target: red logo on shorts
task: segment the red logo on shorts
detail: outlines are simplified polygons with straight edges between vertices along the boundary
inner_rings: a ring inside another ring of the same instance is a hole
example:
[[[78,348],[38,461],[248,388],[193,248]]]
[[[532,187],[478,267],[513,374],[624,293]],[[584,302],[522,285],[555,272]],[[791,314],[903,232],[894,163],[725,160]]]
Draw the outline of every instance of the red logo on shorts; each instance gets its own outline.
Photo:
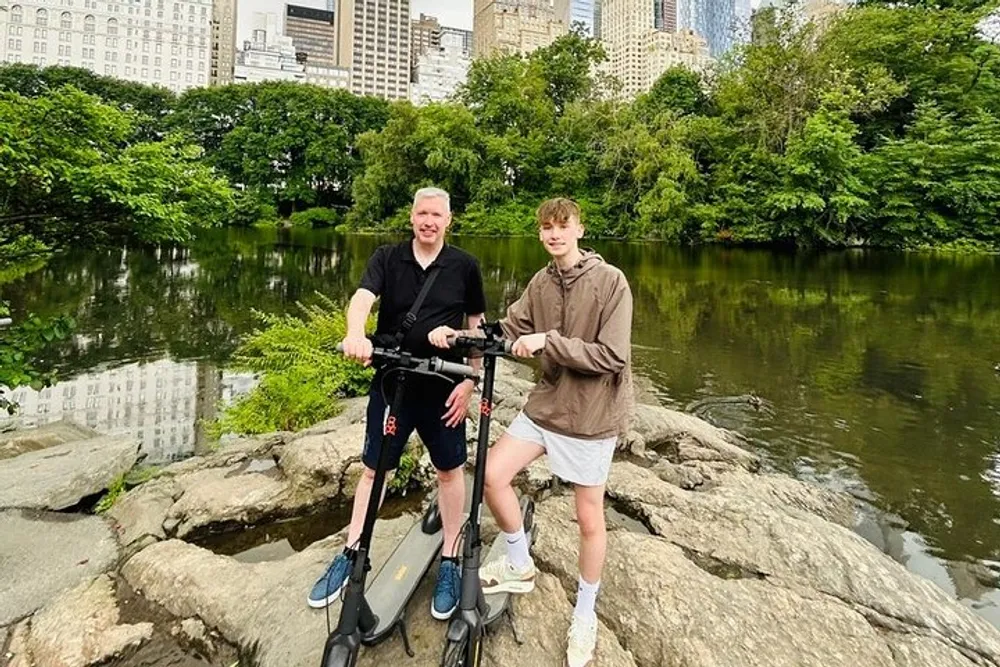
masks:
[[[387,420],[385,424],[384,430],[384,434],[392,436],[396,435],[397,429],[397,425],[395,416],[390,416]]]
[[[487,416],[491,416],[491,404],[487,400],[483,399],[480,403],[480,411],[482,415]]]

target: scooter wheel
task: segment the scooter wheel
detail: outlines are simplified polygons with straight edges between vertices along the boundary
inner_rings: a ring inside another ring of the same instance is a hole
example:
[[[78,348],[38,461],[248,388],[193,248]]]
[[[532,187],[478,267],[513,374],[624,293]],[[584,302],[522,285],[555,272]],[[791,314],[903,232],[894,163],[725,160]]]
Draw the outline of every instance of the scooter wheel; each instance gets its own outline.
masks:
[[[352,654],[348,647],[339,645],[332,648],[323,663],[323,667],[355,667],[357,656]]]
[[[441,667],[463,667],[465,658],[465,642],[460,642],[448,641],[445,647],[441,663]]]

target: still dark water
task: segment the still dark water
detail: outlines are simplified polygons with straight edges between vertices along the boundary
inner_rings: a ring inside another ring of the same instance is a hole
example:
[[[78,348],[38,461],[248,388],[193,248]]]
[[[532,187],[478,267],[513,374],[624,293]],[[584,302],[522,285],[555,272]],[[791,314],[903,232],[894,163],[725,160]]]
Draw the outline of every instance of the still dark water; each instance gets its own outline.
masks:
[[[736,429],[753,438],[772,468],[849,491],[879,509],[859,530],[890,555],[931,579],[1000,626],[1000,462],[1000,258],[853,251],[806,255],[716,248],[686,249],[662,245],[594,242],[595,247],[628,274],[635,298],[634,355],[640,382],[669,406],[692,410],[717,425]],[[151,463],[188,457],[206,446],[199,422],[214,418],[219,403],[251,387],[253,379],[224,368],[240,337],[255,326],[253,311],[286,312],[317,291],[346,303],[372,250],[386,239],[302,230],[261,231],[221,230],[207,234],[189,247],[73,252],[20,279],[0,286],[0,297],[11,301],[14,316],[72,314],[78,322],[75,338],[56,347],[50,360],[60,369],[62,382],[40,393],[24,388],[15,392],[27,424],[71,418],[108,432],[131,433],[141,439]],[[547,258],[535,239],[457,239],[453,241],[479,257],[486,278],[490,317],[497,317]],[[760,406],[735,398],[749,393],[764,399]]]

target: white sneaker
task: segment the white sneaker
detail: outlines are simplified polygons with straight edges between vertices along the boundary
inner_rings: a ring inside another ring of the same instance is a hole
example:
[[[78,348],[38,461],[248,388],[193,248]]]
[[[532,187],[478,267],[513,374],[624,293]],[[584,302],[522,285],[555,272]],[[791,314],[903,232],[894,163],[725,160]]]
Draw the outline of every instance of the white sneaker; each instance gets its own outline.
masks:
[[[479,575],[484,594],[490,594],[503,592],[510,593],[528,593],[534,589],[536,570],[533,560],[529,559],[528,565],[524,568],[519,570],[514,567],[506,554],[501,557],[483,566],[480,570]]]
[[[586,667],[593,659],[597,637],[597,619],[587,620],[574,614],[571,626],[568,632],[567,661],[569,667]]]

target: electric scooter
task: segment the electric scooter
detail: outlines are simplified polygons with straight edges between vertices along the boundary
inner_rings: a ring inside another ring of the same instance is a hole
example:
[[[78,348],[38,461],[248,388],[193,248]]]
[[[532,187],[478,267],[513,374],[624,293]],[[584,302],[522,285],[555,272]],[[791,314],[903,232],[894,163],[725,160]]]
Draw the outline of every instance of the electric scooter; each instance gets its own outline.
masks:
[[[361,535],[344,596],[337,629],[328,635],[322,659],[322,667],[355,667],[362,642],[369,645],[382,640],[398,627],[402,635],[406,652],[413,657],[402,616],[406,604],[435,557],[442,544],[440,516],[436,504],[432,503],[426,514],[409,532],[366,592],[367,574],[371,567],[369,555],[374,528],[387,472],[389,445],[397,430],[397,419],[406,394],[406,379],[414,374],[447,378],[475,378],[478,373],[470,366],[433,357],[428,359],[415,357],[405,351],[375,348],[372,355],[373,366],[382,369],[385,378],[395,374],[397,381],[383,429],[383,439]]]
[[[450,341],[454,348],[468,352],[470,356],[482,356],[484,369],[475,473],[470,512],[464,535],[461,592],[460,602],[450,622],[441,662],[442,667],[480,667],[482,659],[482,643],[486,629],[503,615],[509,620],[516,642],[520,644],[507,593],[484,595],[479,575],[481,564],[482,541],[480,532],[485,474],[489,445],[491,413],[497,358],[510,354],[511,343],[503,338],[503,333],[498,323],[481,324],[485,337],[456,337]],[[521,498],[521,513],[525,533],[532,537],[533,529],[534,503],[527,495]],[[504,536],[501,532],[494,541],[489,552],[489,558],[499,557],[506,549]]]

